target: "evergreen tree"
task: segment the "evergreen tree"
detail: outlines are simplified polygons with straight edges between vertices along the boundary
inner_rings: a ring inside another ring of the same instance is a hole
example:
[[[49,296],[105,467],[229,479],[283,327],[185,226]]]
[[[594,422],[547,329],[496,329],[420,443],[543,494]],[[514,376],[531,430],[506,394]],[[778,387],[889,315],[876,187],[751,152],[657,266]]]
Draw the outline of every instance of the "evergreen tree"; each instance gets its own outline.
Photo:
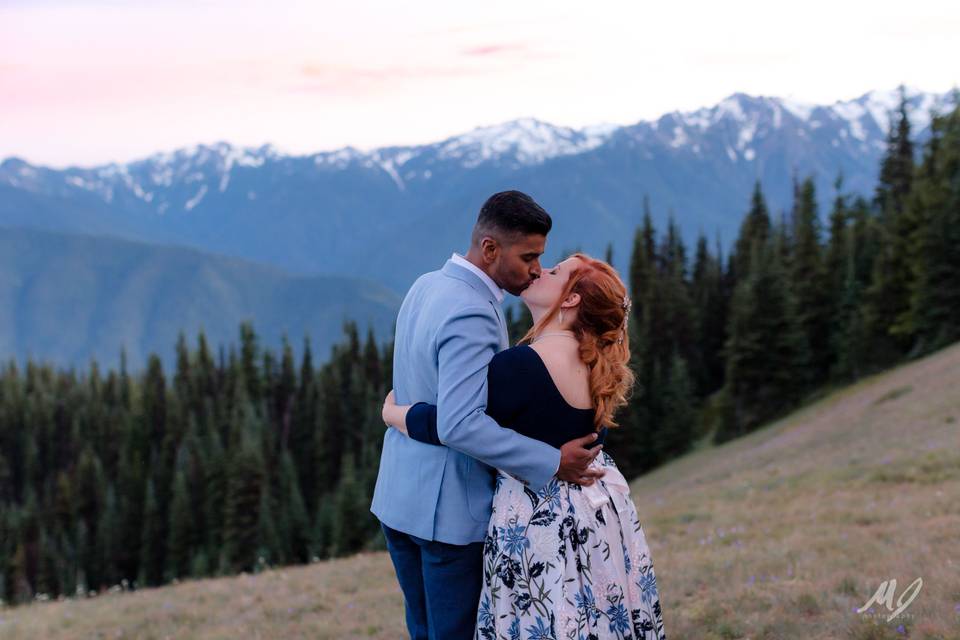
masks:
[[[662,242],[658,246],[649,210],[647,206],[642,226],[636,233],[630,264],[630,285],[633,318],[629,326],[632,367],[636,376],[636,384],[623,417],[624,429],[614,430],[608,438],[609,447],[621,467],[631,474],[644,471],[685,450],[690,445],[695,423],[695,412],[691,410],[670,417],[667,413],[673,406],[671,398],[682,389],[671,385],[686,375],[692,359],[700,367],[701,352],[696,344],[696,315],[686,274],[685,250],[678,230],[671,216]],[[696,404],[689,379],[685,379],[686,388],[682,392],[693,408]],[[673,370],[683,360],[683,371]]]
[[[95,542],[97,554],[97,562],[101,571],[98,587],[108,587],[117,584],[121,577],[117,562],[119,549],[122,542],[118,536],[121,526],[120,513],[114,487],[108,486],[105,495],[104,507],[96,527],[97,535]],[[46,560],[53,564],[55,563],[55,558],[47,555]],[[54,572],[51,567],[48,575],[52,579]],[[42,552],[46,552],[43,548],[41,543]],[[51,593],[48,589],[45,593]]]
[[[121,348],[120,361],[120,376],[121,406],[125,409],[129,411],[132,405],[133,387],[133,382],[127,370],[127,358],[125,348]]]
[[[173,386],[174,391],[185,406],[197,411],[192,393],[191,368],[189,349],[187,345],[186,338],[182,330],[178,334],[176,345],[176,369],[174,377]]]
[[[321,494],[336,486],[341,470],[342,460],[349,449],[346,445],[348,437],[347,424],[343,402],[343,385],[341,381],[339,367],[330,366],[323,368],[319,375],[319,386],[320,396],[318,422],[325,426],[317,439],[315,450],[316,457],[317,493]]]
[[[805,340],[779,257],[770,242],[763,243],[758,239],[752,243],[750,263],[753,267],[747,278],[738,282],[731,303],[729,334],[724,353],[727,363],[725,393],[730,409],[715,435],[715,441],[721,442],[750,431],[782,411],[797,399],[795,384],[806,364],[804,356],[807,351]]]
[[[686,361],[675,351],[671,360],[668,373],[658,386],[661,393],[659,397],[662,419],[661,424],[654,437],[654,443],[659,460],[667,460],[685,453],[692,444],[695,431],[695,399]]]
[[[49,595],[63,593],[63,586],[60,582],[60,576],[57,565],[60,559],[55,539],[47,533],[45,529],[41,527],[38,532],[37,544],[38,562],[35,593]],[[3,571],[0,569],[0,600],[4,597],[2,586],[3,582]],[[108,558],[103,558],[102,562],[106,567],[109,562]],[[104,528],[104,533],[110,536],[110,529]],[[101,544],[109,544],[109,540]],[[0,553],[0,560],[4,555]]]
[[[205,558],[211,568],[215,566],[225,567],[228,563],[228,559],[222,555],[224,535],[224,522],[226,515],[228,472],[227,458],[218,432],[214,430],[207,434],[207,453],[204,471],[204,485],[205,491],[204,502],[205,540]]]
[[[83,540],[77,540],[77,547],[81,560],[81,568],[85,577],[84,582],[88,588],[95,588],[99,586],[103,577],[100,562],[101,557],[97,552],[97,525],[105,505],[106,483],[99,460],[90,447],[84,447],[77,465],[74,483],[75,490],[74,495],[76,502],[74,513],[85,534]]]
[[[836,329],[832,335],[835,360],[831,373],[832,377],[844,379],[858,379],[863,373],[866,357],[867,339],[861,306],[863,287],[857,276],[856,263],[856,244],[859,236],[852,231],[844,234],[846,242],[845,258],[846,262],[843,266],[843,280],[837,306],[837,317]]]
[[[330,544],[333,553],[339,555],[356,551],[361,549],[366,539],[366,533],[360,523],[366,522],[369,505],[369,501],[363,493],[362,486],[357,477],[353,455],[348,453],[341,468],[341,476],[336,490],[334,506],[334,513]]]
[[[695,341],[699,348],[703,365],[691,371],[694,382],[695,394],[699,397],[705,397],[723,385],[723,361],[721,354],[725,337],[725,325],[727,301],[724,288],[722,264],[719,249],[717,257],[711,256],[704,235],[699,235],[691,280],[691,299],[696,314]]]
[[[656,291],[657,265],[656,236],[651,217],[648,200],[645,196],[643,222],[635,233],[629,268],[629,289],[632,303],[628,327],[631,355],[630,365],[635,375],[636,382],[623,416],[617,416],[621,427],[610,432],[605,445],[612,453],[623,473],[631,476],[654,467],[659,461],[654,444],[654,432],[656,428],[656,411],[654,405],[657,399],[656,386],[658,382],[655,351],[651,337],[655,330],[653,325],[659,311],[654,308],[657,301]]]
[[[688,367],[702,369],[701,355],[696,340],[696,314],[691,295],[687,274],[686,250],[674,219],[670,216],[661,252],[663,257],[661,271],[658,275],[660,303],[664,316],[663,328],[665,340],[662,348],[658,353],[658,358],[668,371],[672,369],[675,354],[686,361]]]
[[[161,583],[163,576],[164,560],[161,521],[162,516],[155,493],[153,479],[148,477],[145,490],[141,543],[140,574],[138,580],[141,585],[155,586]]]
[[[260,489],[260,499],[258,508],[257,529],[257,561],[255,568],[259,570],[261,563],[271,565],[282,561],[281,552],[281,542],[275,524],[275,516],[274,501],[269,482],[262,482]]]
[[[901,86],[901,100],[896,118],[892,118],[887,141],[887,151],[881,165],[879,180],[874,201],[879,213],[877,229],[881,237],[881,248],[873,263],[871,282],[865,293],[865,318],[872,345],[872,350],[879,365],[889,364],[908,351],[912,338],[909,326],[910,292],[912,285],[912,275],[910,255],[910,240],[918,226],[918,221],[904,207],[910,193],[914,171],[914,161],[905,93]]]
[[[795,381],[801,386],[812,387],[827,376],[832,365],[831,339],[830,335],[832,313],[829,280],[824,261],[819,215],[817,209],[813,177],[807,177],[800,187],[793,232],[794,246],[790,277],[790,287],[795,297],[798,320],[806,339],[809,367],[804,370],[805,379]]]
[[[292,431],[290,439],[290,449],[298,478],[298,484],[302,489],[306,509],[311,513],[316,505],[316,482],[315,467],[313,458],[316,445],[316,438],[319,428],[317,424],[319,399],[309,339],[305,338],[298,385],[292,418]]]
[[[369,328],[363,350],[363,362],[364,376],[365,380],[378,389],[383,385],[381,356],[375,338],[372,328]]]
[[[904,211],[906,200],[911,190],[914,167],[914,157],[913,144],[910,138],[911,127],[907,111],[908,102],[906,97],[905,88],[902,84],[899,88],[900,98],[896,114],[891,118],[887,136],[886,153],[881,162],[878,184],[875,191],[874,201],[878,209],[885,218],[885,222],[893,223],[896,217]]]
[[[294,462],[289,452],[284,452],[281,459],[280,482],[280,489],[279,494],[283,503],[281,509],[283,515],[281,521],[282,529],[279,533],[281,541],[284,547],[284,556],[287,561],[305,562],[309,560],[310,530],[310,524],[307,510],[300,489]]]
[[[146,478],[144,472],[145,463],[140,457],[139,447],[136,443],[136,429],[131,426],[118,467],[118,479],[116,485],[117,492],[119,529],[117,533],[117,539],[123,541],[123,545],[118,545],[115,551],[115,558],[120,577],[131,582],[138,577],[141,554],[144,497],[146,493]]]
[[[10,561],[10,566],[9,570],[11,582],[11,589],[9,590],[12,595],[12,602],[17,603],[24,603],[29,602],[32,598],[33,592],[33,588],[28,577],[28,569],[27,565],[28,561],[25,545],[22,542],[17,545]]]
[[[916,351],[924,353],[940,348],[960,338],[960,221],[960,107],[955,106],[946,116],[933,115],[931,126],[931,136],[924,149],[924,158],[906,204],[908,215],[919,222],[911,237],[910,252],[912,274],[909,311],[905,316],[903,325],[906,331],[917,338]],[[960,101],[960,92],[954,99]]]
[[[197,343],[196,362],[198,392],[203,399],[207,400],[215,398],[218,390],[217,383],[217,375],[216,366],[209,348],[205,333],[202,328],[198,335]]]
[[[383,350],[381,365],[383,372],[383,385],[382,389],[391,389],[394,387],[393,380],[393,368],[394,346],[394,341],[390,340],[385,346]],[[382,398],[380,400],[382,403]]]
[[[261,373],[259,368],[260,352],[259,340],[251,322],[242,322],[240,328],[240,361],[244,381],[246,385],[246,394],[253,402],[257,402],[261,397]]]
[[[235,571],[250,570],[254,567],[256,555],[260,549],[260,515],[264,485],[266,481],[266,474],[255,421],[244,428],[239,445],[230,462],[227,478],[226,517],[224,529],[224,544],[227,569]]]
[[[298,386],[292,349],[285,333],[282,339],[282,357],[279,380],[274,394],[275,400],[275,414],[279,421],[280,442],[279,446],[281,450],[287,448],[290,440],[290,435],[292,428],[293,414]]]
[[[829,217],[829,235],[824,254],[824,269],[828,284],[828,290],[832,315],[836,317],[840,309],[846,275],[848,256],[848,230],[849,216],[847,199],[843,191],[843,176],[841,171],[834,180],[835,195],[832,208]]]
[[[98,458],[91,448],[87,446],[82,451],[77,464],[73,486],[76,503],[73,513],[90,525],[96,522],[105,502],[105,481],[102,468]]]
[[[193,527],[193,518],[191,510],[191,498],[189,494],[186,476],[183,470],[178,470],[174,476],[174,483],[169,518],[169,536],[167,540],[167,569],[166,573],[169,578],[182,578],[190,574],[190,562],[192,557]]]
[[[744,278],[752,271],[750,262],[752,255],[751,248],[756,240],[763,246],[770,236],[771,223],[765,199],[762,192],[759,180],[756,180],[751,200],[751,207],[742,224],[731,260],[730,270],[733,283]]]
[[[334,493],[320,496],[312,533],[311,545],[313,557],[321,559],[327,558],[335,552],[333,543],[335,515]]]
[[[145,426],[149,444],[158,449],[162,446],[167,431],[167,408],[166,383],[161,362],[157,354],[151,354],[148,360],[147,370],[141,399],[142,407],[142,417]]]

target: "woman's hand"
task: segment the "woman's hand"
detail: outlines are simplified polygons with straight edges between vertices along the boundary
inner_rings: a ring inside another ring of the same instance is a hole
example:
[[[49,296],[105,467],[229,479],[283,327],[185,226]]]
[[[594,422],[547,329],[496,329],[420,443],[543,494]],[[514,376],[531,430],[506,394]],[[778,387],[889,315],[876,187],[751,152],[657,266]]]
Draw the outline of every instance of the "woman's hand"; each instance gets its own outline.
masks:
[[[391,407],[396,407],[395,397],[395,393],[393,389],[391,389],[385,398],[382,407],[382,418],[386,425],[390,426],[390,413]]]
[[[396,403],[394,390],[391,389],[384,401],[382,408],[381,416],[385,424],[389,427],[395,428],[406,435],[407,431],[405,422],[406,414],[409,409],[410,405],[397,405]]]
[[[396,405],[395,394],[395,390],[391,389],[385,398],[383,404],[385,408],[388,405]]]

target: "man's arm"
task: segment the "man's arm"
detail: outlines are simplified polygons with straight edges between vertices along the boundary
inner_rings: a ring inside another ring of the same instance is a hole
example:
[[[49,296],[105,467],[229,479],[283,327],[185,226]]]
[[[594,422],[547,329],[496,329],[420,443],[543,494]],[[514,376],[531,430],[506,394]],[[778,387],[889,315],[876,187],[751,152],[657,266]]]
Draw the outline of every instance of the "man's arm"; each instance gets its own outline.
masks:
[[[501,426],[485,412],[487,400],[487,368],[499,345],[499,324],[489,307],[469,307],[455,312],[442,326],[438,335],[438,373],[437,434],[441,443],[502,470],[535,489],[541,489],[556,474],[563,479],[590,485],[602,472],[586,469],[599,451],[599,447],[589,450],[584,447],[594,436],[578,439],[564,445],[562,452],[554,447]]]
[[[442,326],[437,338],[438,359],[437,436],[443,444],[508,473],[536,490],[546,485],[557,471],[560,463],[560,451],[556,448],[503,427],[485,413],[488,387],[487,376],[489,364],[500,344],[499,325],[491,308],[469,307],[455,311]]]
[[[600,450],[593,448],[603,444],[608,429],[604,426],[596,435],[592,434],[565,443],[560,450],[561,454],[560,469],[555,474],[561,479],[587,486],[591,485],[601,474],[594,471],[588,471],[587,467]],[[389,424],[404,431],[412,439],[428,444],[442,446],[437,429],[437,406],[429,403],[420,402],[411,406],[385,405],[384,420]]]

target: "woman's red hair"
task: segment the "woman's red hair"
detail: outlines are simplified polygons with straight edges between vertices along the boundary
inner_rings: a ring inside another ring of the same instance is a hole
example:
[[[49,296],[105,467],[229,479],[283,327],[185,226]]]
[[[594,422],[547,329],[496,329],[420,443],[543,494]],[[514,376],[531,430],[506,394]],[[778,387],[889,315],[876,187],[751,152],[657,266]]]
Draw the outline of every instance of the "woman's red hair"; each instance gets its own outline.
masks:
[[[594,423],[596,428],[618,426],[614,418],[615,411],[625,404],[634,382],[634,374],[629,366],[630,353],[626,322],[629,311],[626,288],[615,270],[608,264],[582,253],[576,253],[571,256],[580,262],[573,268],[562,294],[556,303],[527,333],[520,341],[521,344],[532,341],[558,313],[564,300],[574,292],[580,296],[576,319],[571,328],[580,342],[579,353],[582,360],[588,367],[591,399],[595,410]]]

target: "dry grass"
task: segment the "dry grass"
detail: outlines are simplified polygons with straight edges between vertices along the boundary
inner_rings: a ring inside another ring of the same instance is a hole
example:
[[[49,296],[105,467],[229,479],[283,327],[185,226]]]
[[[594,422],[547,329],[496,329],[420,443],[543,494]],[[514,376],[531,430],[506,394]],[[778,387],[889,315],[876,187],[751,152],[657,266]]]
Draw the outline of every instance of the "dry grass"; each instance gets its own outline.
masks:
[[[699,450],[634,482],[632,490],[654,556],[668,636],[674,640],[805,638],[863,640],[893,638],[960,640],[960,344],[838,391],[749,436],[720,447]],[[386,554],[367,554],[347,559],[241,577],[189,582],[170,587],[0,610],[0,638],[404,638],[402,600]],[[897,597],[917,576],[923,579],[923,588],[905,613],[888,624],[886,608],[876,606],[874,618],[855,613],[885,580],[897,579]]]
[[[41,603],[0,610],[0,638],[45,639],[159,639],[170,638],[210,639],[339,638],[402,638],[403,604],[389,560],[382,552],[305,566],[266,571],[256,575],[189,581],[174,586],[105,595],[87,599]]]

